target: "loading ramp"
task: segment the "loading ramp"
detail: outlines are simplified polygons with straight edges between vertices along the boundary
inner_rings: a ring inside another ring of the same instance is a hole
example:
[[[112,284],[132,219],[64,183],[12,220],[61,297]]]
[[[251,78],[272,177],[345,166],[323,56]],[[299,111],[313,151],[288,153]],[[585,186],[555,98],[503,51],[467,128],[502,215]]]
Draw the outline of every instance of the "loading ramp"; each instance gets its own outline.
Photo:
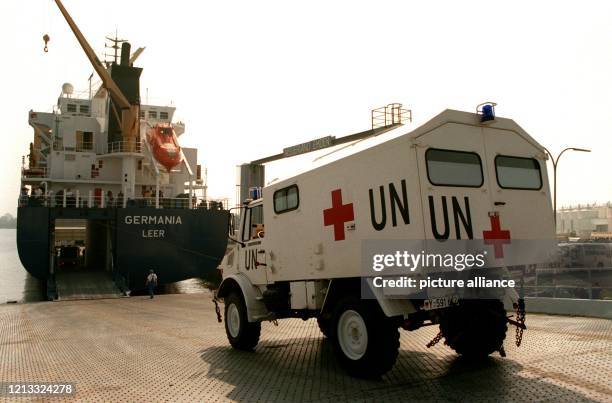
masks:
[[[57,300],[62,301],[73,300],[96,299],[119,298],[125,296],[117,286],[108,272],[102,271],[78,270],[72,271],[60,271],[56,274]]]

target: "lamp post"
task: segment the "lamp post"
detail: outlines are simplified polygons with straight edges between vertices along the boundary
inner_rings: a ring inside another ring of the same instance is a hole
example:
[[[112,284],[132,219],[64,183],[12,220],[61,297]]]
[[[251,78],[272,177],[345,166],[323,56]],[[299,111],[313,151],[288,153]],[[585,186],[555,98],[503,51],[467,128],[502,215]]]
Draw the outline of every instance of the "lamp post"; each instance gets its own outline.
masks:
[[[573,147],[569,147],[564,149],[558,154],[556,159],[548,149],[544,148],[547,154],[551,157],[551,161],[553,165],[553,184],[554,182],[553,200],[554,220],[555,226],[555,236],[557,231],[557,215],[556,217],[557,209],[557,168],[560,157],[567,151],[590,152],[592,151],[589,149],[579,148]]]

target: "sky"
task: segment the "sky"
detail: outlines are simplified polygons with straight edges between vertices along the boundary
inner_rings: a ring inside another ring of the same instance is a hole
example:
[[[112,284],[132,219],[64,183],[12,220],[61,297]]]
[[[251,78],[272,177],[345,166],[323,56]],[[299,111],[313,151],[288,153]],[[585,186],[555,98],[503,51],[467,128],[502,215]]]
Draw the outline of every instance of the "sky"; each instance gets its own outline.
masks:
[[[567,152],[558,168],[558,205],[612,201],[612,23],[612,1],[490,1],[279,1],[204,1],[64,0],[64,4],[102,60],[104,51],[104,37],[118,31],[119,37],[129,39],[133,48],[147,46],[135,65],[144,67],[141,83],[141,97],[151,103],[176,105],[176,117],[188,125],[181,139],[182,146],[199,148],[198,161],[207,168],[210,197],[234,197],[236,181],[236,165],[280,152],[285,147],[329,135],[342,136],[370,128],[370,109],[397,101],[413,111],[414,122],[406,126],[406,132],[448,108],[471,111],[482,101],[495,101],[497,115],[511,118],[554,154],[568,146],[592,149],[592,153]],[[52,0],[2,0],[0,4],[2,49],[1,73],[3,94],[1,108],[5,117],[2,130],[0,211],[15,214],[22,156],[26,154],[34,133],[27,123],[28,110],[50,111],[64,82],[71,82],[77,90],[86,90],[93,69]],[[287,175],[310,164],[317,155],[307,155],[267,166],[267,179]],[[50,35],[49,53],[43,53],[43,34]]]

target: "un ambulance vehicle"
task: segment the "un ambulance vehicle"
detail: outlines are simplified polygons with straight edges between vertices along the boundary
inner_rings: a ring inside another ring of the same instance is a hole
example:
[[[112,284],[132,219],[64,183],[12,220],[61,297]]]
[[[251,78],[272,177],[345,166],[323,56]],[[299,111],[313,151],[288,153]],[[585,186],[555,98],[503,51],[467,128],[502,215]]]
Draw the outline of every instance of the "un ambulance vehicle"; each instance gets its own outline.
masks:
[[[412,299],[389,298],[374,289],[372,299],[363,295],[363,271],[362,250],[364,242],[375,240],[424,240],[432,245],[455,240],[480,240],[493,263],[501,266],[516,241],[554,239],[554,224],[544,148],[512,120],[491,116],[483,123],[483,114],[446,110],[413,131],[306,172],[263,188],[262,197],[244,204],[232,238],[236,241],[222,263],[223,279],[217,295],[225,304],[224,318],[227,336],[234,349],[253,350],[259,341],[261,322],[289,318],[316,318],[323,334],[330,338],[339,361],[350,374],[362,377],[381,376],[393,366],[398,355],[400,329],[411,330],[434,324],[440,326],[439,339],[464,356],[481,357],[497,351],[501,353],[509,322],[521,326],[520,317],[509,318],[504,308],[504,299],[520,303],[515,289],[504,289],[492,299],[454,299],[449,295],[422,296]]]

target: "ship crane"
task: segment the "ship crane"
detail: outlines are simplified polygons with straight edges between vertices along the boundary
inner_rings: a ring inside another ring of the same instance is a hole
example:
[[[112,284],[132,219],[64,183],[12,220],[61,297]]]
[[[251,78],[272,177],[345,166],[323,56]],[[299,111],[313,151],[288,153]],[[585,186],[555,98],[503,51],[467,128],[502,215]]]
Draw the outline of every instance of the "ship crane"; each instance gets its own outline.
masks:
[[[119,151],[125,154],[122,160],[122,171],[124,180],[122,181],[123,192],[125,196],[124,200],[134,197],[136,162],[136,158],[138,150],[137,145],[139,134],[139,112],[140,108],[139,101],[131,103],[115,82],[105,67],[99,59],[70,15],[60,0],[55,0],[55,2],[68,24],[96,72],[102,80],[102,85],[107,91],[112,101],[111,108],[117,120],[120,124],[120,128],[122,141]],[[129,57],[129,44],[125,43],[122,46],[122,56],[125,51]],[[122,57],[121,63],[129,64],[129,59]],[[134,55],[134,60],[138,55]]]

